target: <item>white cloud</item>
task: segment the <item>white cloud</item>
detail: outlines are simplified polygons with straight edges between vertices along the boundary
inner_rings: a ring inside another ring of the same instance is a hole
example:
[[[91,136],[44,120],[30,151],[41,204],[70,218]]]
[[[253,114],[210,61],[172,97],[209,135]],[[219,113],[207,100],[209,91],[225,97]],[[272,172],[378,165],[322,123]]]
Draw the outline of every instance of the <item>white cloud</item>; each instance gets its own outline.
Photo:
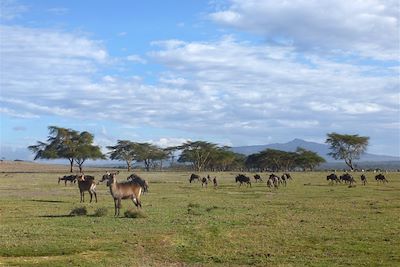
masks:
[[[162,148],[164,148],[181,145],[182,144],[190,140],[186,138],[179,138],[167,137],[163,137],[165,138],[161,138],[158,140],[152,140],[146,141],[146,142],[157,145],[158,146]]]
[[[25,5],[21,4],[14,0],[3,0],[1,1],[0,2],[0,19],[7,21],[9,21],[17,18],[21,16],[24,12],[28,11],[29,8]]]
[[[309,0],[278,1],[256,0],[241,1],[237,0],[231,0],[228,7],[210,14],[210,18],[218,23],[263,36],[269,41],[293,44],[296,48],[316,50],[322,53],[333,52],[348,52],[371,58],[399,60],[399,2],[395,0],[373,0],[353,1],[341,0],[331,1]]]
[[[369,129],[371,120],[390,128],[398,114],[399,82],[397,77],[398,69],[367,65],[358,65],[310,53],[301,54],[293,45],[282,45],[254,44],[237,40],[231,36],[224,36],[219,41],[187,42],[180,40],[169,40],[152,42],[154,50],[147,55],[165,66],[166,71],[159,75],[158,83],[146,84],[139,76],[123,78],[113,74],[114,70],[107,70],[108,62],[113,62],[100,42],[76,34],[44,29],[33,29],[22,27],[3,26],[0,33],[11,37],[1,42],[1,102],[3,107],[0,111],[13,116],[36,118],[43,116],[56,116],[89,122],[93,120],[108,120],[131,127],[98,133],[98,143],[109,145],[118,138],[121,129],[135,138],[142,136],[141,129],[146,127],[177,130],[209,141],[211,135],[215,141],[218,136],[226,143],[244,142],[248,139],[260,143],[272,136],[278,136],[286,141],[294,136],[315,138],[324,134],[334,127],[342,129]],[[181,144],[183,139],[167,137],[152,142],[163,146]],[[140,55],[131,55],[133,60],[143,60]]]
[[[146,60],[141,57],[142,56],[136,55],[130,55],[126,57],[127,60],[133,62],[142,64],[146,64],[147,63]]]

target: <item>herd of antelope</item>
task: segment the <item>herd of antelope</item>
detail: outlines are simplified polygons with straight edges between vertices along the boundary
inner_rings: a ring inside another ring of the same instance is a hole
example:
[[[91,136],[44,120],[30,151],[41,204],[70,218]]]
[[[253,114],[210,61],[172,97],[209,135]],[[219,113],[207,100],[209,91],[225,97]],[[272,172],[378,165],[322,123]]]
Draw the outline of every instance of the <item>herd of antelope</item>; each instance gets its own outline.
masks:
[[[66,187],[68,181],[71,183],[78,183],[78,187],[80,192],[80,202],[84,202],[84,194],[87,190],[90,196],[90,201],[91,203],[94,195],[96,203],[97,201],[96,186],[98,183],[106,181],[106,184],[114,201],[115,211],[114,216],[119,216],[121,205],[121,199],[130,199],[138,209],[142,207],[140,196],[148,191],[148,182],[136,174],[132,174],[123,182],[118,182],[116,177],[119,172],[107,172],[97,184],[94,177],[83,173],[76,175],[71,175],[60,177],[58,179],[58,183],[64,181]],[[271,173],[269,176],[266,183],[268,188],[276,189],[280,186],[286,186],[288,181],[293,179],[289,173],[285,173],[280,176]],[[343,182],[352,186],[355,182],[354,177],[348,173],[346,173],[338,177],[335,173],[332,173],[326,177],[331,184]],[[213,179],[209,176],[200,178],[199,175],[192,173],[189,179],[190,184],[195,181],[201,182],[202,187],[207,187],[208,183],[213,183],[215,189],[219,186],[215,175]],[[235,178],[235,182],[240,185],[245,184],[251,188],[251,178],[243,174],[239,174]],[[377,182],[388,183],[388,181],[383,174],[379,174],[374,177]],[[259,174],[255,174],[254,177],[255,183],[264,181]],[[366,185],[367,181],[365,174],[362,174],[360,178],[363,185]]]
[[[109,187],[110,193],[114,201],[115,211],[114,216],[119,216],[120,212],[121,204],[121,199],[130,199],[138,209],[142,207],[140,199],[142,193],[148,191],[148,185],[147,181],[135,174],[130,175],[125,182],[117,182],[116,178],[117,172],[107,172],[102,178],[99,182],[106,182],[107,187]],[[90,202],[92,202],[93,194],[95,198],[95,202],[97,202],[96,185],[99,184],[95,182],[95,178],[92,176],[81,173],[77,175],[62,176],[58,179],[58,183],[65,180],[65,186],[69,180],[71,184],[72,183],[78,183],[78,187],[80,192],[80,202],[84,202],[84,193],[85,191],[89,192],[90,198]]]
[[[336,183],[336,184],[344,182],[345,184],[349,184],[349,186],[352,186],[356,181],[352,175],[348,173],[344,173],[344,174],[339,176],[339,178],[335,173],[331,173],[331,174],[327,176],[327,181],[330,181],[330,184]],[[388,181],[384,175],[383,174],[379,174],[375,176],[375,180],[379,183],[381,182],[384,183],[388,183]],[[368,184],[367,183],[367,178],[365,174],[362,174],[360,177],[361,183],[364,185]]]

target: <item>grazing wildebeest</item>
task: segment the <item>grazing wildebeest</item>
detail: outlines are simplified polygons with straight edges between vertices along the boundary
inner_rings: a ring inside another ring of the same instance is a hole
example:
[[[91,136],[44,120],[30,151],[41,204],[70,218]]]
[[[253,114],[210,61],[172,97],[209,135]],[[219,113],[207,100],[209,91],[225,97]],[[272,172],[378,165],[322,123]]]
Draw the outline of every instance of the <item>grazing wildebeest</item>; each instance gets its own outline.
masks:
[[[384,184],[385,182],[388,183],[388,181],[383,174],[379,174],[375,176],[375,180],[379,183],[381,180]]]
[[[202,188],[205,184],[206,188],[208,184],[208,179],[204,177],[201,179],[202,184]]]
[[[287,176],[284,174],[281,176],[280,183],[284,184],[285,187],[287,184],[286,179],[287,181]]]
[[[77,176],[78,185],[80,192],[80,202],[84,202],[84,192],[87,191],[89,192],[90,196],[90,202],[92,202],[92,197],[94,194],[96,203],[97,203],[97,195],[95,190],[96,186],[95,180],[93,176],[86,175],[82,174],[78,175]]]
[[[60,184],[60,181],[64,181],[65,183],[65,185],[66,187],[67,181],[70,181],[71,185],[72,183],[76,183],[77,176],[75,175],[70,175],[66,176],[60,177],[58,179],[58,184]]]
[[[139,176],[135,174],[132,174],[126,179],[132,183],[136,183],[140,185],[141,186],[143,190],[143,195],[146,192],[148,192],[148,186],[149,188],[147,181]]]
[[[189,182],[191,183],[193,183],[191,182],[195,180],[200,181],[200,176],[196,174],[192,173],[189,179]]]
[[[267,182],[267,186],[270,188],[274,187],[274,179],[268,178]]]
[[[331,174],[327,176],[327,180],[329,181],[330,179],[331,183],[336,182],[336,183],[340,182],[338,183],[342,182],[340,181],[336,174],[332,173]]]
[[[240,183],[239,187],[240,186],[244,183],[246,183],[249,187],[249,184],[251,188],[251,185],[250,178],[242,174],[240,174],[236,176],[235,179],[236,183],[238,182]]]
[[[367,181],[367,179],[365,175],[363,173],[361,176],[361,181],[363,185],[366,185]]]
[[[340,176],[340,180],[345,181],[345,183],[349,183],[351,186],[354,182],[355,184],[355,179],[348,173],[346,173]]]
[[[209,181],[211,184],[212,180],[209,174],[207,176],[208,183]]]
[[[215,189],[218,185],[216,177],[214,177],[213,180],[214,187]]]
[[[110,192],[114,200],[115,208],[115,212],[114,216],[119,216],[121,205],[121,200],[124,199],[131,199],[137,208],[141,208],[142,207],[140,199],[142,188],[140,184],[129,182],[131,181],[120,183],[116,182],[115,174],[111,174],[108,179],[107,184],[110,188]]]
[[[282,175],[286,176],[286,180],[292,180],[293,179],[289,173],[285,173]]]
[[[262,179],[260,175],[259,174],[255,174],[254,176],[255,182],[261,181],[262,183]]]
[[[276,188],[278,188],[280,181],[279,182],[280,178],[277,175],[273,174],[271,174],[268,179],[267,184],[272,185]],[[271,187],[270,185],[269,187]]]

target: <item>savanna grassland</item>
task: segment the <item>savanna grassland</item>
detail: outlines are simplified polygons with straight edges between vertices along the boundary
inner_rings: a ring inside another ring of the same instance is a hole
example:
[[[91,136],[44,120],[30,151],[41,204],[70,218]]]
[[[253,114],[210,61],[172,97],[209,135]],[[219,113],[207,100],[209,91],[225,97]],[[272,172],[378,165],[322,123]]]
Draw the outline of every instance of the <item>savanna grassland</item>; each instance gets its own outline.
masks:
[[[234,184],[235,173],[209,173],[218,178],[219,186],[215,190],[212,185],[202,189],[201,183],[188,184],[189,172],[138,172],[142,177],[149,181],[149,192],[142,197],[144,218],[125,218],[122,213],[133,206],[133,202],[123,200],[120,218],[114,218],[114,203],[105,184],[97,185],[98,203],[79,203],[79,191],[76,184],[57,184],[57,176],[69,174],[61,169],[50,170],[41,167],[30,173],[22,173],[2,169],[0,175],[0,266],[245,266],[249,265],[260,266],[400,266],[400,173],[387,173],[388,184],[377,184],[373,178],[374,173],[367,173],[368,183],[365,187],[360,184],[360,174],[354,174],[357,181],[356,187],[349,188],[345,185],[328,185],[325,172],[292,173],[294,180],[277,190],[267,189],[265,181],[266,173],[262,174],[264,183],[253,183],[251,188]],[[89,213],[84,216],[69,216],[72,209],[84,206]],[[93,170],[87,172],[99,179],[104,172]],[[122,172],[116,177],[120,180],[125,180],[129,173]],[[105,216],[94,216],[99,209],[108,211]],[[86,201],[90,198],[86,192]]]

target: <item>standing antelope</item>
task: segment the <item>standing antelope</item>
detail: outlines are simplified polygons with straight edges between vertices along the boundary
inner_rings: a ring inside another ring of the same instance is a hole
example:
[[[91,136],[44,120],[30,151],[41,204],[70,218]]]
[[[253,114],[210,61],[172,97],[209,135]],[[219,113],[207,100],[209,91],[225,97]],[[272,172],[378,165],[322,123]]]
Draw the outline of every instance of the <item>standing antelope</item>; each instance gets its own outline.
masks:
[[[83,174],[77,175],[78,186],[80,191],[80,202],[84,202],[84,192],[87,191],[89,192],[90,196],[90,202],[92,202],[92,198],[94,193],[96,204],[97,202],[97,195],[95,190],[96,186],[96,184],[93,176],[87,176],[82,173]]]
[[[109,186],[111,195],[113,197],[115,206],[115,212],[114,216],[119,216],[121,205],[121,200],[124,199],[131,199],[137,208],[141,207],[141,203],[140,198],[142,190],[142,188],[140,184],[132,182],[128,182],[118,183],[116,180],[115,174],[110,174],[110,175],[107,182],[107,186]]]

